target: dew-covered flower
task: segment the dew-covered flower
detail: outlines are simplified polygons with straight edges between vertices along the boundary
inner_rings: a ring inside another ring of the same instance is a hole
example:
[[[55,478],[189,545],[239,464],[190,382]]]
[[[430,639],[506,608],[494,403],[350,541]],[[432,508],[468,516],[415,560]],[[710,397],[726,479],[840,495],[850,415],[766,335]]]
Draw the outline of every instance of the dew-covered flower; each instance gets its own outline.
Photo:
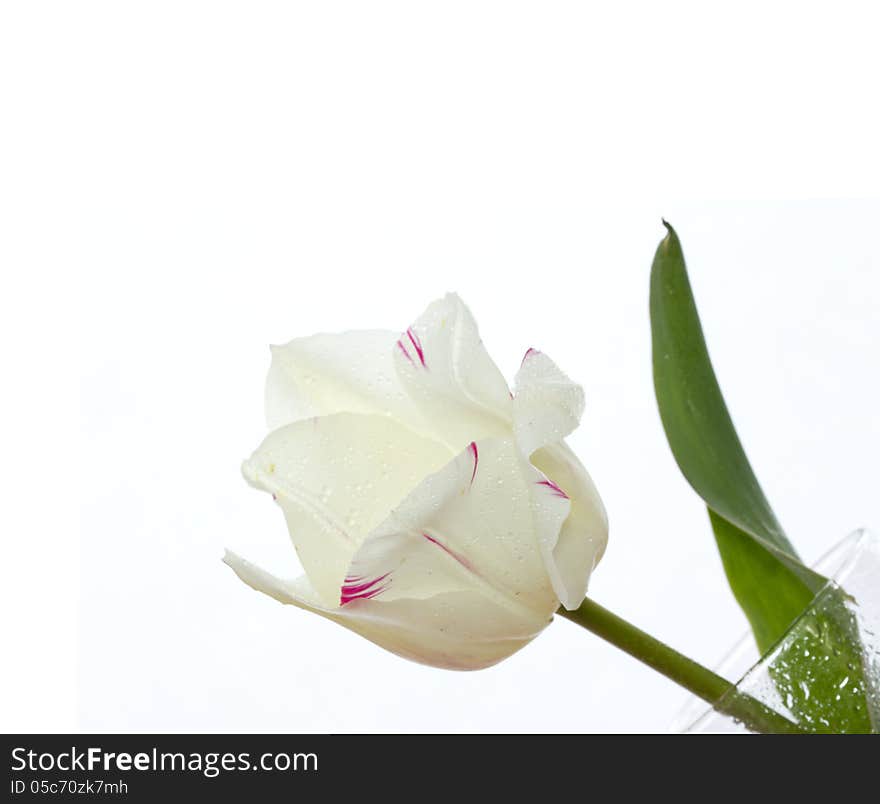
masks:
[[[450,669],[479,669],[504,659],[534,638],[551,620],[560,603],[571,610],[582,602],[589,577],[607,545],[607,519],[590,476],[563,440],[579,424],[584,394],[543,352],[527,350],[511,391],[483,346],[470,311],[454,293],[434,303],[404,332],[367,331],[314,335],[274,348],[265,394],[269,434],[242,469],[250,484],[271,493],[282,511],[305,574],[294,580],[281,579],[228,551],[225,560],[245,583],[277,600],[315,612],[408,659]]]

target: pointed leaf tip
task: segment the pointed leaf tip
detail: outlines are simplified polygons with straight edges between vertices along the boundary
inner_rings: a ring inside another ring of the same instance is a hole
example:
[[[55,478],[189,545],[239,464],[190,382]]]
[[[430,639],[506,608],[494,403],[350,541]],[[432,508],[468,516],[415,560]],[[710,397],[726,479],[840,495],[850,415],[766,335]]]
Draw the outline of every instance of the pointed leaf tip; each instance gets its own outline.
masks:
[[[674,228],[665,218],[661,218],[662,225],[667,229],[665,237],[658,243],[657,252],[657,256],[662,255],[667,256],[673,252],[681,252],[681,246],[677,233]]]

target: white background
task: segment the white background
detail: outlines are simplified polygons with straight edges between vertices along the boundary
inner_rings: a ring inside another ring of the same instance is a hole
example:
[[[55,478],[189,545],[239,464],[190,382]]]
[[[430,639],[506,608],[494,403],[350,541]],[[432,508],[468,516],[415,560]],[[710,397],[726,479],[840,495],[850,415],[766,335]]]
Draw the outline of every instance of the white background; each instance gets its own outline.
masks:
[[[685,696],[677,687],[567,622],[558,622],[520,653],[493,669],[467,675],[438,671],[398,659],[332,624],[247,590],[220,561],[224,545],[293,574],[296,561],[278,510],[240,478],[239,463],[262,438],[262,388],[269,344],[320,330],[405,326],[437,295],[457,289],[476,314],[487,348],[509,377],[529,345],[545,351],[586,388],[588,412],[572,443],[594,476],[611,516],[611,542],[591,588],[592,597],[704,663],[714,663],[746,626],[725,584],[703,508],[680,476],[664,441],[652,394],[647,275],[664,214],[679,229],[718,374],[747,450],[790,538],[809,562],[857,525],[880,526],[877,461],[880,454],[880,202],[880,182],[876,30],[871,4],[737,3],[722,11],[707,3],[5,3],[0,16],[0,249],[4,376],[2,537],[0,727],[4,730],[431,731],[664,731]]]

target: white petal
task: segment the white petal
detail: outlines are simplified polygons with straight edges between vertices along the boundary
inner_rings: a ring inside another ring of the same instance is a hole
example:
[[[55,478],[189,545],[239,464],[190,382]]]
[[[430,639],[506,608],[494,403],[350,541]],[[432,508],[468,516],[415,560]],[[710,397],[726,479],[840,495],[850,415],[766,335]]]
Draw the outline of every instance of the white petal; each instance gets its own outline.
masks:
[[[341,597],[346,605],[358,599],[392,600],[424,600],[439,594],[473,591],[513,610],[545,620],[559,606],[545,568],[541,542],[550,550],[569,511],[569,501],[561,496],[541,495],[533,506],[530,488],[543,480],[543,475],[523,459],[512,439],[486,439],[473,444],[437,473],[425,479],[365,541],[354,556]]]
[[[514,431],[523,453],[527,456],[542,446],[560,441],[572,432],[578,425],[584,409],[584,396],[582,388],[571,380],[545,354],[529,348],[516,375],[513,408]]]
[[[452,457],[447,447],[416,434],[388,417],[345,413],[296,422],[274,430],[243,466],[243,473],[251,484],[272,493],[282,508],[300,559],[316,591],[329,606],[339,604],[339,591],[352,556],[366,535],[427,475],[442,467]]]
[[[301,419],[341,412],[390,415],[409,424],[420,422],[419,413],[399,382],[392,358],[398,335],[389,331],[354,331],[336,334],[322,334],[293,340],[285,345],[272,347],[272,361],[266,384],[265,401],[267,422],[270,430]]]
[[[566,609],[572,610],[578,608],[586,594],[589,577],[603,555],[608,540],[608,521],[602,502],[589,474],[565,442],[542,448],[533,454],[531,460],[559,490],[571,498],[571,509],[559,532],[559,538],[545,557],[548,570],[556,593]]]
[[[509,390],[503,377],[483,346],[473,316],[457,295],[450,294],[430,305],[411,327],[401,334],[395,348],[394,359],[400,381],[424,416],[425,424],[436,437],[457,451],[465,448],[468,443],[485,437],[502,436],[509,433],[511,419]]]
[[[293,605],[311,610],[322,605],[320,599],[310,583],[307,576],[303,575],[294,580],[285,580],[273,575],[227,549],[224,556],[223,560],[238,576],[245,583],[253,589],[261,592],[284,604]]]
[[[283,603],[300,607],[338,623],[397,655],[425,664],[448,669],[473,670],[490,666],[506,658],[529,642],[550,622],[550,618],[526,617],[470,591],[439,595],[424,601],[400,601],[356,600],[341,608],[325,607],[305,576],[293,581],[282,580],[228,551],[224,560],[245,583]]]
[[[557,595],[567,609],[576,609],[584,598],[590,574],[601,556],[607,542],[607,521],[602,504],[587,472],[562,439],[577,427],[584,409],[584,396],[581,387],[573,382],[543,353],[530,349],[526,354],[516,378],[513,408],[514,430],[520,448],[543,473],[547,479],[543,487],[533,488],[533,497],[537,503],[543,495],[564,496],[571,499],[571,510],[556,539],[542,543],[547,570]]]

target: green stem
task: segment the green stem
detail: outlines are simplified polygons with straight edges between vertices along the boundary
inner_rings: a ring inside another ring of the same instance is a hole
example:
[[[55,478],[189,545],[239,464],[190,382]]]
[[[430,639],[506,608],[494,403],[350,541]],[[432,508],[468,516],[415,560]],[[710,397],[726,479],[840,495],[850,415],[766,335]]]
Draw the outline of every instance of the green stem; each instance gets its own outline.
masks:
[[[730,682],[632,625],[588,598],[575,611],[560,609],[557,613],[597,635],[672,680],[710,704],[718,710],[740,721],[750,730],[766,733],[805,733],[798,726],[753,698],[737,690]]]

